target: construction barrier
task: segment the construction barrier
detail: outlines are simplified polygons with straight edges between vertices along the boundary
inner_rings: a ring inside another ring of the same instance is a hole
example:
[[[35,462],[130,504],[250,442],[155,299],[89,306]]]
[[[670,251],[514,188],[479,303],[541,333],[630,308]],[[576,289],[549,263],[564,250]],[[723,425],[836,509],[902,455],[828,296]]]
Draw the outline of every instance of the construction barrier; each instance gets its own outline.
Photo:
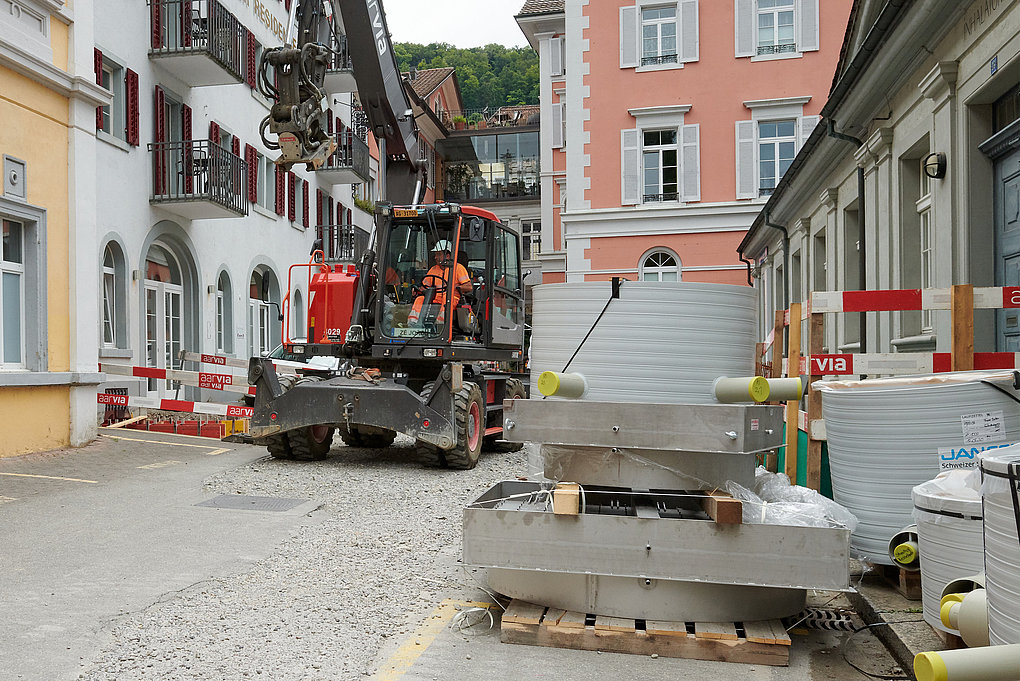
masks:
[[[250,395],[255,395],[255,388],[247,386],[247,378],[224,374],[190,371],[152,368],[104,363],[100,365],[100,371],[112,375],[171,380],[186,385],[215,390],[237,392]]]
[[[209,364],[247,369],[249,365],[249,360],[223,356],[182,351],[180,355],[181,362],[188,361],[197,362],[201,364]],[[274,366],[278,373],[293,374],[297,373],[296,368],[279,362],[274,362]],[[245,377],[241,380],[248,380]]]
[[[242,405],[198,402],[181,400],[106,394],[100,393],[96,396],[99,404],[152,409],[164,411],[223,416],[231,418],[251,418],[253,414],[253,408]]]

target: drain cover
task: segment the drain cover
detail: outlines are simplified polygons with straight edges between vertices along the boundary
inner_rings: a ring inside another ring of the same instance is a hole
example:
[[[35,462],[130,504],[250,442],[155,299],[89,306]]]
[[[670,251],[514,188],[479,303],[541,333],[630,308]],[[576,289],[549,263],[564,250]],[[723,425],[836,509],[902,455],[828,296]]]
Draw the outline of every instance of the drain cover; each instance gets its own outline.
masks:
[[[239,510],[249,510],[279,512],[288,511],[306,502],[308,500],[269,497],[234,495],[220,495],[211,499],[196,504],[196,506]]]

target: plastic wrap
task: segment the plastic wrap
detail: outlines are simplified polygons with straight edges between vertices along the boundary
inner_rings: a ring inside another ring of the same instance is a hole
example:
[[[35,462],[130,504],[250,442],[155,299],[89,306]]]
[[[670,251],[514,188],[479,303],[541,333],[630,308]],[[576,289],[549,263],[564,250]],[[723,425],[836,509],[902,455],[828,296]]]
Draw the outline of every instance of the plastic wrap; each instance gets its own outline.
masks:
[[[762,467],[757,467],[753,490],[733,481],[726,482],[726,491],[743,502],[743,519],[745,523],[816,527],[843,528],[853,531],[858,523],[857,518],[841,505],[811,489],[791,484],[789,478],[784,474],[771,473]]]

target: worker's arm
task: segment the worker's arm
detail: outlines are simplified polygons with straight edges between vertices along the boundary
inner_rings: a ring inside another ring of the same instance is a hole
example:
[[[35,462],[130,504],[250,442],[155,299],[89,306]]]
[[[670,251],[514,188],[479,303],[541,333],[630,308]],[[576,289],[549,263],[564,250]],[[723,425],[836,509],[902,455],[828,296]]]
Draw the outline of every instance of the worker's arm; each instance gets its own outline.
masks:
[[[473,288],[470,276],[464,266],[458,263],[454,268],[455,286],[463,293],[470,293],[473,289]]]

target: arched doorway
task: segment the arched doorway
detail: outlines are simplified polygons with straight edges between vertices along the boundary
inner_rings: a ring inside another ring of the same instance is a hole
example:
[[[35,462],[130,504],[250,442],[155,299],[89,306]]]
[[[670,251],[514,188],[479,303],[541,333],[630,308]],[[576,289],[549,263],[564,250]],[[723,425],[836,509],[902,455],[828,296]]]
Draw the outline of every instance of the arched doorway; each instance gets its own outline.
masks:
[[[248,336],[251,355],[256,356],[270,352],[279,342],[281,327],[278,319],[280,307],[280,289],[278,279],[271,269],[265,266],[258,266],[252,272],[249,285],[249,312],[248,316],[249,330]]]
[[[184,292],[182,270],[179,262],[169,248],[157,243],[149,247],[144,264],[144,305],[146,344],[146,366],[163,369],[173,368],[178,365],[178,358],[182,349]],[[155,379],[148,379],[148,390],[150,394],[162,396],[170,391],[172,382]]]

